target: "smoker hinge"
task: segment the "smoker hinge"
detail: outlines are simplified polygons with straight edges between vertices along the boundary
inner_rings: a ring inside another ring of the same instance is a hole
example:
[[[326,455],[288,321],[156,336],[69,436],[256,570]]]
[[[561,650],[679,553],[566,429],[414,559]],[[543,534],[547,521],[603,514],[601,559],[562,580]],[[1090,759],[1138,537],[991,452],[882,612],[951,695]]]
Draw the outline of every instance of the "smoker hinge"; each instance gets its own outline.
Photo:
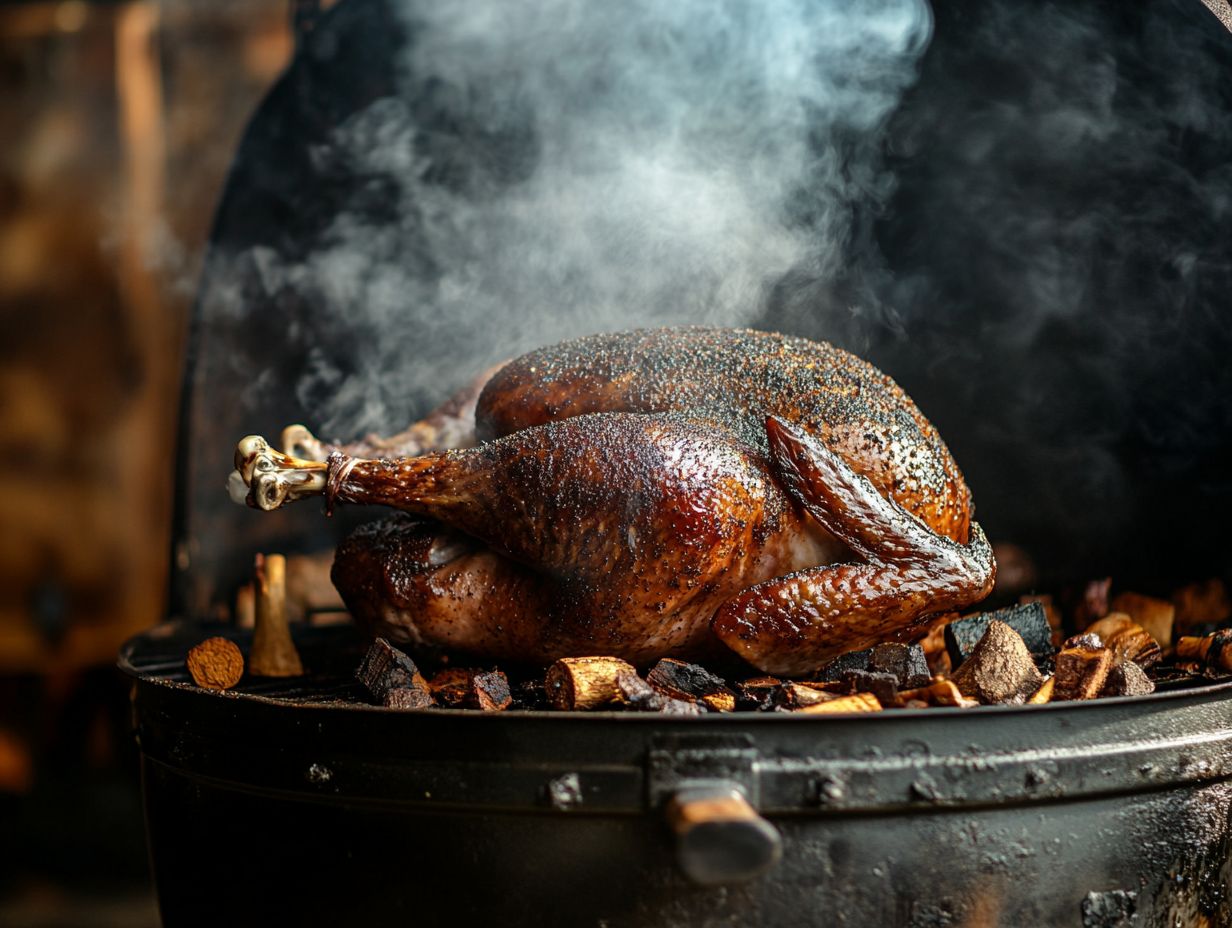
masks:
[[[648,751],[647,766],[647,798],[651,807],[660,807],[681,789],[720,783],[734,784],[741,790],[750,804],[757,806],[760,796],[758,777],[758,754],[748,734],[658,734],[653,737]]]

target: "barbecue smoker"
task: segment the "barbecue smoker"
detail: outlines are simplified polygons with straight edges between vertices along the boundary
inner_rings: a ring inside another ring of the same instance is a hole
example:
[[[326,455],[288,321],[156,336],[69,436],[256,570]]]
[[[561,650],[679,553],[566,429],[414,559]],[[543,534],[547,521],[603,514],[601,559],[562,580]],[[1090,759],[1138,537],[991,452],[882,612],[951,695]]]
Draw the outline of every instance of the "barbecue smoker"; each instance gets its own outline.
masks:
[[[1091,702],[828,717],[766,713],[671,717],[657,714],[378,709],[367,705],[352,677],[366,646],[350,626],[299,626],[295,635],[308,675],[215,693],[193,687],[183,667],[186,650],[208,635],[223,634],[248,649],[247,632],[213,621],[260,551],[326,551],[368,513],[340,513],[328,521],[306,506],[265,519],[230,505],[220,486],[238,435],[312,418],[317,389],[363,366],[363,346],[381,332],[346,330],[325,294],[282,270],[313,255],[334,216],[349,210],[396,228],[387,177],[341,162],[328,143],[335,128],[394,93],[413,28],[382,4],[345,0],[325,14],[300,4],[298,57],[250,125],[221,205],[193,332],[182,423],[172,615],[184,617],[130,641],[119,662],[133,680],[151,856],[166,924],[446,924],[662,926],[772,925],[981,926],[1199,926],[1232,924],[1232,684]],[[1229,452],[1226,439],[1191,455],[1191,471],[1161,470],[1130,441],[1126,500],[1172,485],[1186,505],[1201,502],[1210,520],[1144,560],[1140,548],[1102,539],[1076,516],[1073,529],[1090,561],[1075,561],[1073,538],[1039,546],[1040,585],[1112,571],[1167,582],[1228,570],[1217,528],[1232,509],[1214,474]],[[929,362],[882,345],[880,362],[937,420],[982,501],[1002,465],[974,423],[984,414],[967,389],[920,375]],[[954,56],[969,43],[997,46],[997,12],[939,10],[932,47],[906,110],[922,113],[949,91],[947,73],[980,64]],[[430,139],[457,138],[476,151],[533,152],[535,146],[512,124],[497,138],[458,115],[459,91],[427,83],[414,105]],[[1065,496],[1049,492],[1047,475],[995,494],[983,516],[1022,531],[1025,543],[1052,538],[1058,524],[1033,525]],[[1215,20],[1197,4],[1151,8],[1210,61],[1229,58]],[[1109,45],[1152,32],[1148,16],[1107,8],[1088,23],[1116,26]],[[1066,362],[1100,344],[1052,327],[1036,346]],[[932,174],[903,166],[901,212],[929,207]],[[1135,509],[1142,538],[1175,521],[1175,511]],[[491,169],[479,155],[439,181],[466,187],[469,172]],[[386,260],[416,260],[412,247],[379,239]],[[776,328],[786,304],[772,300],[761,325]],[[1028,421],[1013,423],[1030,443],[1049,440]],[[428,332],[422,351],[449,351]],[[390,415],[412,418],[414,395]],[[304,381],[306,369],[337,374]],[[892,255],[896,232],[879,236]],[[1005,79],[992,92],[1020,92]]]

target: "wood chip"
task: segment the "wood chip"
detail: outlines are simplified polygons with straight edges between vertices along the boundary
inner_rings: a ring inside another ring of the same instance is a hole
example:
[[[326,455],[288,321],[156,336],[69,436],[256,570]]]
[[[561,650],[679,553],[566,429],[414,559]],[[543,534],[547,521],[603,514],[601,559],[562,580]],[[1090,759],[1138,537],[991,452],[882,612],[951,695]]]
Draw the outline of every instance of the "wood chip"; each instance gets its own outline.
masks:
[[[983,636],[964,662],[950,678],[964,696],[976,699],[983,704],[1012,703],[1021,702],[1038,689],[1043,679],[1030,652],[1020,635],[1006,623],[994,619],[988,626]],[[1038,622],[1044,622],[1041,609],[1037,614]]]
[[[1150,667],[1162,658],[1162,649],[1152,636],[1125,613],[1111,613],[1087,628],[1085,633],[1098,635],[1104,646],[1112,650],[1116,662],[1131,661],[1143,667]]]
[[[1093,699],[1099,694],[1114,663],[1113,652],[1106,648],[1095,648],[1079,646],[1066,648],[1057,654],[1054,681],[1053,701],[1067,701]]]
[[[424,684],[404,687],[392,687],[385,694],[381,701],[385,707],[395,709],[419,709],[431,707],[435,704],[431,693]]]
[[[187,667],[196,685],[209,689],[226,690],[236,685],[242,677],[244,669],[244,659],[239,647],[228,639],[221,637],[211,637],[192,648],[187,654]]]
[[[1232,673],[1232,630],[1223,630],[1203,637],[1185,636],[1178,639],[1175,652],[1178,662],[1201,662],[1203,668],[1215,671],[1222,674]]]
[[[618,676],[624,672],[636,674],[635,668],[624,660],[609,656],[562,658],[550,666],[545,678],[545,690],[554,708],[561,710],[592,710],[607,706],[620,700],[620,692],[617,685]]]
[[[966,708],[979,705],[978,701],[964,696],[951,679],[934,679],[928,686],[899,692],[900,703],[905,707],[953,707]]]
[[[795,710],[799,714],[839,714],[880,711],[883,707],[874,695],[870,693],[859,693],[840,697],[820,703]]]
[[[657,712],[669,715],[704,715],[707,709],[696,700],[680,700],[662,694],[634,672],[621,672],[618,676],[617,685],[620,695],[620,702],[630,711]]]
[[[775,697],[774,703],[776,707],[792,710],[806,707],[835,699],[839,694],[826,689],[832,684],[827,684],[803,681],[791,681],[781,684]]]

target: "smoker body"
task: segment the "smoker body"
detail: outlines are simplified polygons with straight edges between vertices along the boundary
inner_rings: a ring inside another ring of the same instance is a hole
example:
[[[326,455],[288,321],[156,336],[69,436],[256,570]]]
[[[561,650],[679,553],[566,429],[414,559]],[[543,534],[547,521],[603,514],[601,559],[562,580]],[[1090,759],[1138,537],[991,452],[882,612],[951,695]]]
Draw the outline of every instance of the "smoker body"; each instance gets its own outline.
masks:
[[[191,626],[172,626],[129,643],[120,663],[133,677],[152,860],[165,924],[374,924],[407,917],[428,924],[668,926],[751,925],[1230,925],[1232,734],[1227,725],[1232,686],[1043,707],[911,710],[872,716],[717,715],[676,718],[650,714],[477,713],[464,710],[388,711],[349,703],[323,691],[312,698],[209,693],[155,675],[194,633]],[[684,790],[718,784],[738,789],[781,838],[783,856],[763,873],[702,886],[687,876],[663,808]],[[316,667],[354,647],[350,628],[312,629],[300,648]]]

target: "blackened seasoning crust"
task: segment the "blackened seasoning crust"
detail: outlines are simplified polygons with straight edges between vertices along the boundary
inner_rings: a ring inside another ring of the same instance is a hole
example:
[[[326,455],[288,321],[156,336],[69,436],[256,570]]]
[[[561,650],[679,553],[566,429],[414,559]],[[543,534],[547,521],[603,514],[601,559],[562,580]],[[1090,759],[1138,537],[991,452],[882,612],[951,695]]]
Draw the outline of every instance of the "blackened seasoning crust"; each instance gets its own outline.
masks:
[[[944,443],[899,387],[869,364],[826,344],[753,331],[690,328],[639,331],[587,338],[531,353],[498,370],[480,393],[475,409],[476,446],[388,460],[332,455],[325,484],[337,503],[380,504],[419,518],[363,532],[342,546],[333,578],[358,621],[392,640],[501,659],[546,660],[604,653],[645,665],[660,658],[703,659],[721,643],[767,673],[808,674],[841,653],[889,640],[908,641],[927,632],[933,614],[966,606],[989,592],[996,571],[987,542],[971,521],[970,495]]]

